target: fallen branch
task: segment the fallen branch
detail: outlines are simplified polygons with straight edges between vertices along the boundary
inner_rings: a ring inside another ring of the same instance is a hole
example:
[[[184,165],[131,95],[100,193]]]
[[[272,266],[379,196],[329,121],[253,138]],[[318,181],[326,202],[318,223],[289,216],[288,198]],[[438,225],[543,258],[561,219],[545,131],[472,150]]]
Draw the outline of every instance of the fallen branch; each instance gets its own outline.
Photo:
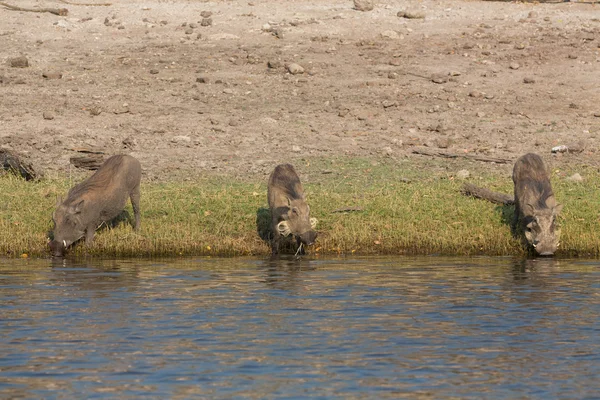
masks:
[[[417,154],[435,157],[450,158],[465,158],[474,160],[478,161],[496,163],[501,164],[505,164],[512,163],[514,160],[501,158],[482,156],[483,155],[453,153],[445,151],[429,149],[429,148],[416,147],[412,151],[412,153]]]
[[[32,9],[19,7],[8,4],[4,2],[0,2],[0,6],[1,5],[11,10],[17,11],[34,12],[38,12],[42,13],[46,12],[61,16],[64,16],[68,15],[68,9],[64,8],[56,9],[58,8],[48,8]]]
[[[27,181],[36,179],[39,175],[35,171],[31,165],[21,160],[17,154],[5,149],[0,149],[0,165],[1,169],[11,172],[22,177]]]
[[[491,191],[491,190],[468,183],[464,183],[461,193],[465,195],[489,201],[497,204],[510,205],[514,204],[514,197],[510,195]]]
[[[111,3],[81,3],[71,2],[64,0],[58,0],[62,3],[71,5],[82,6],[110,6],[113,4]]]
[[[345,207],[336,209],[330,212],[333,213],[354,212],[358,211],[362,211],[365,210],[361,207],[359,206],[348,206],[350,207]]]

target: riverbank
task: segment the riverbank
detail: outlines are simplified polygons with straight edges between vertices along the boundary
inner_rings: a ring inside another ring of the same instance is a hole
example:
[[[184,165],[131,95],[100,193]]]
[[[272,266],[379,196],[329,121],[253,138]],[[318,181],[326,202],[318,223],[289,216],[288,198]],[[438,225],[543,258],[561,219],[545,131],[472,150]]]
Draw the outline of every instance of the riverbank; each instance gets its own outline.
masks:
[[[317,244],[306,251],[311,256],[331,254],[350,255],[407,254],[478,255],[528,255],[519,239],[512,237],[510,229],[513,207],[496,205],[461,195],[460,189],[465,181],[506,193],[512,193],[509,164],[483,169],[467,162],[447,161],[338,158],[305,160],[295,165],[304,185],[313,216],[319,220]],[[208,255],[217,256],[268,255],[271,248],[259,235],[268,224],[266,193],[267,176],[239,177],[211,175],[201,178],[168,182],[142,181],[142,228],[137,234],[126,221],[111,229],[104,227],[97,232],[93,246],[88,249],[82,241],[69,252],[69,256],[105,256],[114,257]],[[47,237],[52,225],[51,217],[58,196],[64,196],[70,186],[84,179],[84,173],[75,177],[52,177],[31,183],[8,175],[0,176],[0,254],[9,257],[49,257]],[[558,257],[575,256],[597,257],[600,253],[600,182],[596,169],[577,166],[577,172],[583,176],[583,183],[567,180],[575,171],[554,168],[551,175],[557,199],[565,205],[560,221],[562,232]],[[457,178],[457,171],[466,166],[472,172],[466,180]],[[131,219],[132,211],[129,203],[126,209]]]

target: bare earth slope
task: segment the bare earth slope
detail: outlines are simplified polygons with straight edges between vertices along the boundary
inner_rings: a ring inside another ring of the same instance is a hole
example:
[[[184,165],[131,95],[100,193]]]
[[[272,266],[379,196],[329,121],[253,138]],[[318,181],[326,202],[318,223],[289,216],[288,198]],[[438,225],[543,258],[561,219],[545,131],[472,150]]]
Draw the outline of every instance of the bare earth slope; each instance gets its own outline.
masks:
[[[48,173],[65,174],[69,169],[69,158],[77,154],[73,149],[96,148],[110,154],[125,151],[141,159],[147,179],[167,179],[215,171],[230,174],[267,174],[277,162],[306,158],[351,155],[400,159],[411,156],[416,145],[463,154],[477,154],[514,159],[528,150],[548,155],[553,146],[583,141],[584,153],[559,157],[558,163],[568,160],[597,164],[596,142],[600,128],[600,7],[583,3],[544,4],[470,1],[389,1],[376,3],[373,12],[356,11],[351,1],[289,1],[285,0],[221,1],[116,1],[110,6],[67,5],[60,1],[17,1],[20,7],[67,7],[68,16],[0,9],[0,146],[26,154],[32,163]],[[30,65],[25,68],[11,67],[12,58],[26,56]],[[302,66],[304,73],[291,74],[287,68],[292,62]],[[425,17],[411,19],[396,15],[405,10]]]

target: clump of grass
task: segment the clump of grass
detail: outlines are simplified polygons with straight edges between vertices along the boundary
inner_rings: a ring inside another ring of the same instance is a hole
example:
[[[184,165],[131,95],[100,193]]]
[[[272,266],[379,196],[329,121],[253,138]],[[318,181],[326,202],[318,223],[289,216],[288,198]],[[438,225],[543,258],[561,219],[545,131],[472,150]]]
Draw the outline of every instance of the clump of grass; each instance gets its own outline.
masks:
[[[454,180],[450,171],[459,164],[414,164],[356,159],[314,160],[296,166],[307,192],[312,215],[319,219],[317,244],[307,250],[312,254],[362,254],[525,255],[527,251],[519,239],[512,237],[509,224],[512,217],[512,208],[462,196],[460,192],[461,182]],[[136,233],[131,229],[131,205],[127,205],[126,221],[113,228],[104,228],[97,232],[93,246],[88,248],[82,241],[69,254],[98,256],[267,255],[271,250],[266,240],[269,215],[266,209],[266,179],[238,178],[223,176],[211,176],[191,181],[142,184],[142,229]],[[48,256],[47,235],[52,226],[51,219],[57,196],[65,194],[72,183],[67,179],[47,179],[31,183],[5,174],[0,180],[0,254],[11,256]],[[585,184],[568,182],[555,173],[553,183],[558,200],[566,204],[562,216],[562,238],[559,256],[600,255],[599,180],[591,169],[588,173],[578,169],[587,179]],[[476,184],[508,193],[512,193],[512,183],[505,168],[500,173],[491,171],[478,174]],[[360,207],[362,211],[331,213],[337,208]]]

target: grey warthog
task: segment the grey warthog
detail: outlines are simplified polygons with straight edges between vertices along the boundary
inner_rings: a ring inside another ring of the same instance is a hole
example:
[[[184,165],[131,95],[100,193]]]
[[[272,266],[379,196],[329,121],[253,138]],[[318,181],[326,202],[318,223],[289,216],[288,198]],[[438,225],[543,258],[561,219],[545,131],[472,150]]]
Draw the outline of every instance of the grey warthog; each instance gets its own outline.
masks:
[[[316,218],[310,218],[310,207],[306,202],[302,185],[298,176],[295,171],[293,166],[289,164],[281,164],[276,167],[270,177],[268,187],[268,202],[271,213],[272,228],[273,238],[272,243],[272,254],[278,254],[280,241],[282,237],[294,236],[299,247],[298,250],[302,252],[302,245],[312,245],[317,237],[315,229],[317,222]]]
[[[557,204],[551,185],[548,173],[541,156],[530,153],[521,157],[516,161],[513,172],[515,212],[512,226],[516,229],[519,223],[524,232],[527,242],[532,245],[537,253],[544,256],[553,255],[559,245],[560,231],[556,224],[556,219],[564,206]]]
[[[69,246],[84,236],[87,246],[91,245],[95,231],[104,222],[110,221],[121,213],[125,206],[128,196],[131,200],[135,218],[134,230],[138,230],[140,225],[140,209],[139,205],[140,197],[141,166],[138,160],[128,155],[115,155],[106,160],[102,166],[90,177],[69,190],[67,198],[62,202],[58,202],[57,207],[53,214],[54,227],[53,232],[53,240],[49,243],[53,256],[62,257]]]

